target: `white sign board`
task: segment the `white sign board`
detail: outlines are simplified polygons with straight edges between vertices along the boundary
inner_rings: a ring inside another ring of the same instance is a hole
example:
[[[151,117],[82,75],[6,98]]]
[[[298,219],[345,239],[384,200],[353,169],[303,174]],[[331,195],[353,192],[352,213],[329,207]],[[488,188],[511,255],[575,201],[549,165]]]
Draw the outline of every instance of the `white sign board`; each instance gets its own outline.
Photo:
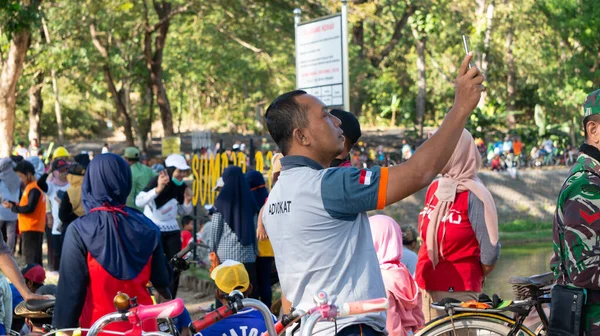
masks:
[[[196,131],[192,133],[192,149],[195,150],[203,148],[211,148],[212,146],[211,133],[210,131]]]
[[[344,85],[349,85],[343,81],[345,70],[343,66],[342,15],[338,14],[306,23],[299,24],[296,28],[296,74],[297,88],[317,97],[327,106],[344,106]]]

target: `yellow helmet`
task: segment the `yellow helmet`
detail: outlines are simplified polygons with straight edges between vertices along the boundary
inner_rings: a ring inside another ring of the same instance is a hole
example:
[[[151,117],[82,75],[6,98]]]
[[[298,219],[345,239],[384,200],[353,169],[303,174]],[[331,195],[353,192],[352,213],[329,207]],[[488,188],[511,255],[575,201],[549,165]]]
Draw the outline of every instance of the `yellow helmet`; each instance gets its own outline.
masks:
[[[66,157],[70,157],[70,153],[62,146],[58,146],[53,153],[53,158]]]

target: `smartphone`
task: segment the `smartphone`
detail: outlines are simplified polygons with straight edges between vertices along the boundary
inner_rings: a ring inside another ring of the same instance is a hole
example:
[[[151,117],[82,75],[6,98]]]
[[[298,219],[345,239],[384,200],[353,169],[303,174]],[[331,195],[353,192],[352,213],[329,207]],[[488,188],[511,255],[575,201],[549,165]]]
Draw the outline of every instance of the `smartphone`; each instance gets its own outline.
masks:
[[[463,44],[465,51],[466,56],[471,50],[470,49],[470,47],[469,40],[467,36],[463,34],[462,36]],[[469,68],[470,70],[472,66],[470,61],[468,66]]]

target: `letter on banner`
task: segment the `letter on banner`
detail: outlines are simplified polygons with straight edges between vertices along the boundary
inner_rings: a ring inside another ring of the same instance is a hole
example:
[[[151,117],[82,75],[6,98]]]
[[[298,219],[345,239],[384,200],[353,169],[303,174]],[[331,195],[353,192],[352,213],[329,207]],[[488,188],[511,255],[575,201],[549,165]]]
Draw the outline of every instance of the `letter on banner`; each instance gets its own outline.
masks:
[[[264,172],[264,157],[262,152],[258,151],[255,155],[255,166],[256,170],[262,173]]]
[[[238,160],[237,165],[241,168],[243,173],[245,174],[246,172],[247,167],[246,166],[246,157],[244,153],[242,152],[238,152],[237,155]]]
[[[273,189],[272,188],[273,180],[273,173],[272,175],[273,169],[273,163],[272,165],[273,153],[270,151],[268,151],[265,158],[265,161],[269,162],[269,167],[267,179],[268,179],[269,190]]]
[[[194,177],[193,184],[192,183],[193,196],[192,201],[193,207],[197,205],[199,199],[199,195],[202,187],[200,175],[200,162],[197,154],[196,153],[193,157],[192,162],[192,173]]]

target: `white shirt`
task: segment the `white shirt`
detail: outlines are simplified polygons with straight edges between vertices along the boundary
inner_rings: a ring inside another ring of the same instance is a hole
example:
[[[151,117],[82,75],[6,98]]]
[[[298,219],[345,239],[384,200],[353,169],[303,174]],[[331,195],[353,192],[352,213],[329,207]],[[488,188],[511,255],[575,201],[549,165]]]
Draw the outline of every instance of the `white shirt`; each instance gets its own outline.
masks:
[[[50,204],[50,208],[46,212],[51,212],[53,219],[52,235],[61,235],[59,229],[62,225],[59,216],[59,211],[62,194],[66,192],[69,187],[68,183],[63,186],[59,186],[55,184],[50,181],[47,182],[48,187],[48,191],[46,192],[47,198]]]
[[[144,207],[144,215],[150,219],[160,228],[161,232],[168,232],[181,230],[177,221],[177,215],[187,215],[191,213],[193,208],[191,203],[187,205],[180,205],[175,198],[170,200],[159,208],[157,208],[154,201],[158,195],[156,192],[156,188],[155,188],[147,192],[140,192],[136,198],[136,206],[140,207]]]
[[[368,217],[365,211],[382,208],[386,201],[378,195],[385,195],[386,180],[381,178],[381,171],[387,172],[387,168],[376,167],[369,170],[360,170],[352,168],[336,168],[324,169],[307,157],[287,156],[281,160],[283,169],[277,183],[271,191],[263,212],[263,221],[272,245],[282,290],[295,307],[306,311],[314,307],[313,297],[320,290],[325,290],[332,304],[339,304],[387,297],[372,238]],[[379,331],[385,330],[386,314],[382,312],[339,318],[337,322],[338,330],[351,325],[366,324]],[[324,336],[333,336],[335,332],[334,322],[318,322],[313,335]]]

